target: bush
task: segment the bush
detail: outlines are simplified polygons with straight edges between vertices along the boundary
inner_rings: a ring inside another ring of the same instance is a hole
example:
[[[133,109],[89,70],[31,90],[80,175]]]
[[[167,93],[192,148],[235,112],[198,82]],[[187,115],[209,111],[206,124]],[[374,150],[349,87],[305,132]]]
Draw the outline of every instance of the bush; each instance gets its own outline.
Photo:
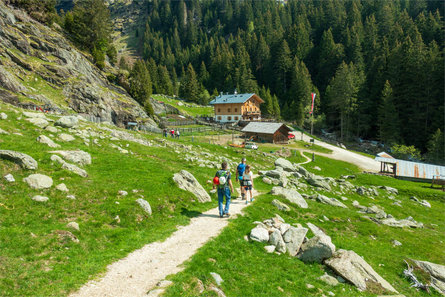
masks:
[[[394,157],[398,159],[408,160],[413,161],[420,161],[421,159],[421,155],[419,150],[413,146],[400,145],[396,144],[391,147],[391,152],[393,156]]]

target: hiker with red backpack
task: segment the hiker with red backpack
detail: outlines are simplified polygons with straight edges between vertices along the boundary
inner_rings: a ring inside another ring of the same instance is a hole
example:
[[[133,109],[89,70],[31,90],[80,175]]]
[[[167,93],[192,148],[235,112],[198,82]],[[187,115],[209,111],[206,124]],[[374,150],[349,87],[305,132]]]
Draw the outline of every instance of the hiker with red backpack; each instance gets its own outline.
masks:
[[[229,212],[229,208],[231,199],[231,192],[234,191],[231,179],[231,175],[227,168],[228,164],[225,160],[221,165],[221,169],[216,172],[214,179],[213,189],[215,189],[215,185],[217,187],[218,199],[219,214],[221,218],[225,215],[230,216]],[[224,210],[223,206],[224,196],[226,200]]]

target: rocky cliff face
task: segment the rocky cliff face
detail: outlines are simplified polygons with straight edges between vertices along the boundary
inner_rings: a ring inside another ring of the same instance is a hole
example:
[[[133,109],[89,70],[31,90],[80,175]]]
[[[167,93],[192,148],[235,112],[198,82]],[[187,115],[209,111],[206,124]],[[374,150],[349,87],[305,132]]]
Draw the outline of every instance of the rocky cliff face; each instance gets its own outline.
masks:
[[[7,6],[0,0],[0,99],[16,105],[47,105],[53,108],[68,113],[73,111],[88,114],[119,125],[126,121],[148,121],[153,124],[139,104],[128,95],[125,90],[109,83],[104,74],[90,62],[88,56],[78,50],[60,33],[61,29],[56,25],[52,28],[47,27],[33,20],[22,11]]]

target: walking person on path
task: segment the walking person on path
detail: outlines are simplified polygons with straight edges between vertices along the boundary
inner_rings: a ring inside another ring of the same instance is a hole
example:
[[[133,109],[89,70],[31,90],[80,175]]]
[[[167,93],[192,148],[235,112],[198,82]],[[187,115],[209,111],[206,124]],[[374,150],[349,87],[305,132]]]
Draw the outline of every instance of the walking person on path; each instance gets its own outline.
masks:
[[[246,204],[248,204],[249,198],[248,200],[247,193],[248,191],[250,194],[250,202],[254,201],[253,194],[252,195],[253,181],[253,175],[251,171],[251,167],[250,165],[246,165],[245,171],[243,175],[242,186],[243,184],[245,192],[246,198]]]
[[[240,190],[241,196],[244,201],[245,197],[245,194],[243,184],[242,185],[243,176],[246,166],[246,158],[242,158],[241,163],[238,165],[236,175],[236,179],[237,181],[240,185]]]
[[[219,214],[221,218],[225,215],[230,216],[229,212],[229,208],[231,199],[231,192],[234,191],[231,179],[231,175],[227,168],[227,163],[225,160],[221,165],[221,170],[217,171],[215,175],[213,189],[215,189],[215,184],[217,188],[218,198],[218,202]],[[224,196],[226,200],[224,210],[223,206]]]
[[[180,134],[179,130],[176,130],[176,138],[178,138],[179,140]]]

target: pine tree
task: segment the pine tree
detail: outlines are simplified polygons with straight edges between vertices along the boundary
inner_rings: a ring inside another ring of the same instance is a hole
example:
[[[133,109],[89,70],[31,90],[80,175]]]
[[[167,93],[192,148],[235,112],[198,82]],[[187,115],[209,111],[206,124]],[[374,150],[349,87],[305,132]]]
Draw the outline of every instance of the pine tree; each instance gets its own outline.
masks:
[[[130,75],[130,93],[132,97],[142,105],[144,106],[147,111],[150,111],[150,103],[149,99],[152,93],[152,87],[151,82],[150,75],[147,69],[145,62],[141,61],[137,61],[134,65]]]
[[[390,85],[389,81],[386,81],[381,95],[381,104],[379,110],[379,137],[382,142],[388,145],[391,145],[400,141],[399,133],[400,131],[398,116],[397,111],[394,104],[391,85]]]
[[[296,57],[294,60],[294,65],[291,78],[291,86],[287,94],[287,100],[289,103],[289,109],[286,114],[287,119],[295,121],[298,125],[302,125],[304,118],[304,113],[303,111],[305,107],[310,101],[311,92],[313,89],[311,78],[309,73],[303,61],[301,61]]]
[[[271,58],[275,61],[274,68],[276,76],[275,81],[275,90],[281,94],[285,94],[287,90],[289,82],[288,76],[292,65],[291,55],[289,47],[286,40],[284,38],[281,43],[276,50],[274,55]]]
[[[179,92],[180,97],[196,102],[198,102],[200,91],[200,86],[198,82],[197,77],[192,65],[190,64],[189,64],[186,71],[185,75],[182,79],[180,87],[180,94]]]
[[[426,156],[428,161],[436,164],[445,165],[445,138],[444,134],[439,128],[431,137],[428,143],[427,148],[427,152]]]

